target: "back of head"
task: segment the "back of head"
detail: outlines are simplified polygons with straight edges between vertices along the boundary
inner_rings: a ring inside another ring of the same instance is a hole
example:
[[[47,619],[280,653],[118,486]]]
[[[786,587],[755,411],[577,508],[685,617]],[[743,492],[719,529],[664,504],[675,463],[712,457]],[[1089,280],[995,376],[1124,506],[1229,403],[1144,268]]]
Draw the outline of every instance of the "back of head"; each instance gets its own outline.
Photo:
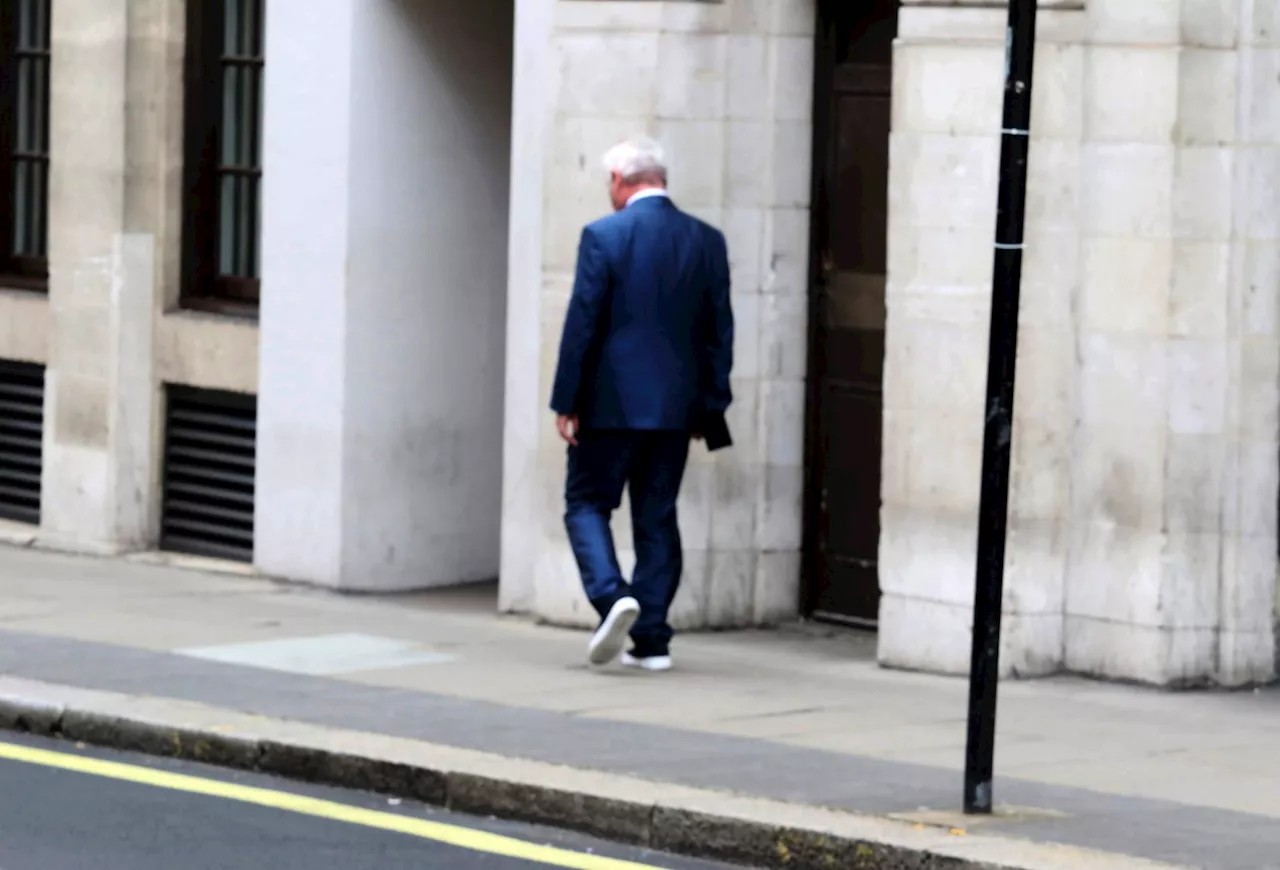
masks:
[[[666,186],[668,179],[665,151],[659,142],[648,137],[641,136],[629,139],[611,148],[603,157],[604,168],[622,184],[629,187]]]

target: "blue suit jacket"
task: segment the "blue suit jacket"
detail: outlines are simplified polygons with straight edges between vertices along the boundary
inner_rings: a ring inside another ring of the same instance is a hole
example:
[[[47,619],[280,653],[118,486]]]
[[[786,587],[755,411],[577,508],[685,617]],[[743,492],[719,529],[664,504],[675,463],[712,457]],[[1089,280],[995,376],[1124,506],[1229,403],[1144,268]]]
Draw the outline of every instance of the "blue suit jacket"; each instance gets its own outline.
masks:
[[[579,416],[581,426],[598,429],[693,430],[705,414],[722,414],[731,402],[730,377],[734,326],[730,300],[730,275],[724,234],[678,209],[667,196],[638,199],[623,210],[587,226],[581,236],[575,281],[561,342],[551,405],[556,414]]]

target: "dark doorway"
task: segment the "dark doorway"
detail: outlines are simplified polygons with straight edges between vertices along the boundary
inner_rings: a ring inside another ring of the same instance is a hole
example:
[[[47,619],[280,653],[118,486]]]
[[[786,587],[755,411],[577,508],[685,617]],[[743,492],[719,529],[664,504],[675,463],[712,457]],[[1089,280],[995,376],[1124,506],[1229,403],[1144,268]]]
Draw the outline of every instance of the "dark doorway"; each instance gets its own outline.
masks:
[[[885,293],[892,46],[896,34],[899,0],[824,0],[819,5],[815,126],[815,148],[808,439],[809,454],[806,517],[806,612],[817,618],[869,626],[876,624],[879,600],[878,558],[885,329]]]

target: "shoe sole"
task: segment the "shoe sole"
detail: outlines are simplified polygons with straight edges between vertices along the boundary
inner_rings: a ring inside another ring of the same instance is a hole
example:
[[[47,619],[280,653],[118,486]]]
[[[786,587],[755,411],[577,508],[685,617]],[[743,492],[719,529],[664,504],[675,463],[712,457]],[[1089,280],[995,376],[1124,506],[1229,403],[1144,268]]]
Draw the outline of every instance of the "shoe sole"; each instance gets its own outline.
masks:
[[[625,598],[615,603],[607,615],[604,622],[591,639],[588,649],[588,661],[593,665],[599,666],[608,664],[618,658],[624,650],[629,633],[640,613],[640,605],[633,598]]]
[[[651,672],[664,672],[673,669],[673,663],[670,657],[660,657],[660,661],[651,661],[643,659],[638,659],[626,654],[621,661],[624,667]]]

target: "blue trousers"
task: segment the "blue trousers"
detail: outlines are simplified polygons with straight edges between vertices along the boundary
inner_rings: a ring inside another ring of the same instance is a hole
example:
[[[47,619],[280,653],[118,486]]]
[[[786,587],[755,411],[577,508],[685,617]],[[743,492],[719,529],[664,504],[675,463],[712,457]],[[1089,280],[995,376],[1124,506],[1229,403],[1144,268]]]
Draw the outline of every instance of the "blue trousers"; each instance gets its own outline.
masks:
[[[673,634],[667,618],[682,575],[682,547],[677,519],[677,500],[688,457],[690,434],[684,431],[596,430],[581,432],[578,446],[569,449],[566,485],[566,527],[587,596],[602,617],[621,595],[632,594],[642,608],[631,634],[639,655],[664,655]],[[629,590],[621,574],[610,526],[611,514],[620,506],[624,487],[629,491],[636,564]]]

